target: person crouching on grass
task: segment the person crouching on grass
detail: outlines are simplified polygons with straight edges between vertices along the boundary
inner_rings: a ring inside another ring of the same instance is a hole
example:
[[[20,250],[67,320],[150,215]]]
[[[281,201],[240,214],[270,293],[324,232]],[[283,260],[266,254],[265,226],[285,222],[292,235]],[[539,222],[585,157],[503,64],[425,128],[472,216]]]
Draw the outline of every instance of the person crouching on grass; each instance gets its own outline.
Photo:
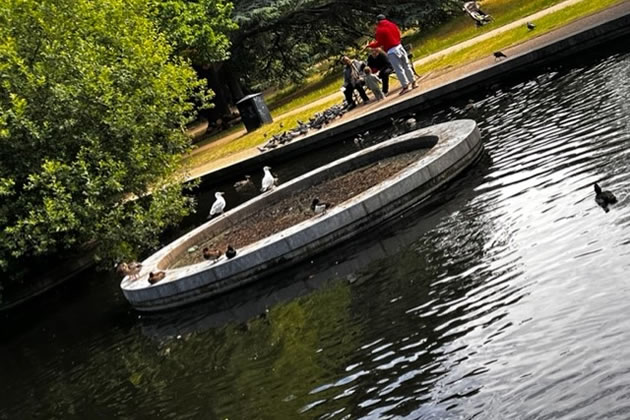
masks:
[[[364,69],[365,76],[364,77],[365,82],[370,91],[374,94],[376,100],[379,101],[385,98],[385,97],[380,87],[380,79],[376,75],[372,74],[371,68],[366,66]]]

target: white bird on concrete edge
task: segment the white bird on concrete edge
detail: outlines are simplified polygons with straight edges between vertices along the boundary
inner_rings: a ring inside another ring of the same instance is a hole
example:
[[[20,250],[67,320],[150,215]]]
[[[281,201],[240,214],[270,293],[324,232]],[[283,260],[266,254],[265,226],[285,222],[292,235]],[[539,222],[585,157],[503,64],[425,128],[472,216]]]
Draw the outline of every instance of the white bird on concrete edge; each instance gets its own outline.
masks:
[[[261,192],[265,192],[273,188],[273,187],[277,182],[277,178],[274,178],[274,177],[271,172],[271,168],[267,166],[265,166],[264,168],[263,166],[264,176],[262,180]]]
[[[327,209],[331,207],[332,206],[328,203],[324,202],[320,202],[319,198],[314,198],[311,204],[311,208],[314,213],[316,214],[320,214],[324,213]]]
[[[224,192],[216,192],[215,195],[215,199],[216,199],[211,208],[209,213],[208,218],[210,218],[216,215],[220,215],[224,210],[226,205],[226,201],[223,197]]]

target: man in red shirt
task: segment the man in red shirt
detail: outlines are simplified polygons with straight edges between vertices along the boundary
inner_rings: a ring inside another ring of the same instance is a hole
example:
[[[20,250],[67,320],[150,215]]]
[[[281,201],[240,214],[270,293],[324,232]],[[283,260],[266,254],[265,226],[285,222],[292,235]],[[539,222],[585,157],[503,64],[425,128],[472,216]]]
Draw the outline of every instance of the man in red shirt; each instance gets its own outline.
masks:
[[[409,61],[407,53],[401,43],[401,38],[400,31],[396,24],[386,19],[384,15],[381,14],[377,16],[377,24],[375,34],[375,40],[367,45],[367,47],[374,48],[380,47],[386,52],[399,80],[403,87],[400,94],[407,92],[411,88],[417,87],[415,82],[413,70]]]

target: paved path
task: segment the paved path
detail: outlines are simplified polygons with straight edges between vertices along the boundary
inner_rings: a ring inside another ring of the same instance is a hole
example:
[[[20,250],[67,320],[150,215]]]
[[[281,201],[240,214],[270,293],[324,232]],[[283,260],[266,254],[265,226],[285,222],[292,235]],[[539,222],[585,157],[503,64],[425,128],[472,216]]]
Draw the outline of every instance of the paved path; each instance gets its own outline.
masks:
[[[494,65],[495,61],[491,56],[454,68],[447,68],[425,75],[426,79],[420,82],[420,87],[403,96],[396,95],[396,89],[392,89],[391,94],[383,101],[370,103],[356,108],[337,121],[332,126],[346,122],[370,112],[421,94],[437,86],[458,78],[466,74]],[[541,17],[585,0],[568,0],[554,6],[463,42],[415,61],[416,66],[438,58],[447,54],[451,54],[516,27],[524,26],[528,20],[534,21]],[[592,24],[609,20],[614,17],[608,9],[590,16],[585,17],[514,46],[503,50],[511,56],[528,50],[554,39],[558,39],[578,31],[588,22]],[[250,148],[209,162],[196,167],[191,170],[191,178],[214,169],[219,168],[261,153],[255,148]],[[227,136],[197,149],[193,153],[227,143],[246,134],[245,129]],[[327,101],[335,97],[335,93],[282,115],[282,117],[301,111],[318,103]]]

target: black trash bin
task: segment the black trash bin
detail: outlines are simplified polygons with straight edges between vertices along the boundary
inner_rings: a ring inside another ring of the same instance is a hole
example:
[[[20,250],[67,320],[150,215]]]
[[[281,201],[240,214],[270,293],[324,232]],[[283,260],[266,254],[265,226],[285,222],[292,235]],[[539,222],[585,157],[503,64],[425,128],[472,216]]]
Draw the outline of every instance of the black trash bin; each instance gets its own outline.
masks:
[[[236,104],[239,110],[241,118],[248,132],[254,131],[261,126],[273,122],[272,118],[268,108],[265,103],[262,93],[254,93],[246,96],[238,101]]]

